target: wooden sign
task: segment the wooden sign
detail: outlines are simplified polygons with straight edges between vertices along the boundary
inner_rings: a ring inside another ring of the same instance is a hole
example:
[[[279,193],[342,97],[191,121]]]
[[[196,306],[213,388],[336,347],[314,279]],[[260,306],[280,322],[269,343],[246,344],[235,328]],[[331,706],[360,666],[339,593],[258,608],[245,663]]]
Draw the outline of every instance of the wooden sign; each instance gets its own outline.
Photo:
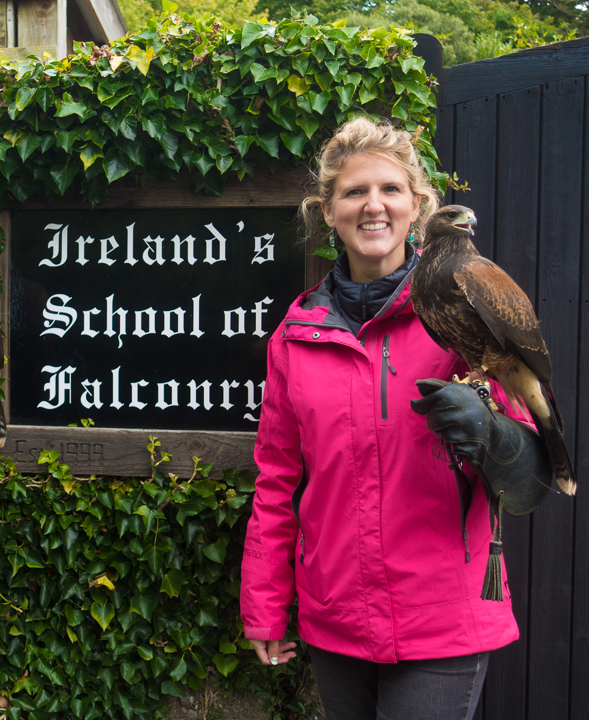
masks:
[[[9,232],[10,282],[5,290],[3,319],[9,316],[8,437],[4,452],[15,460],[20,471],[39,471],[36,460],[41,449],[55,449],[76,473],[145,475],[150,472],[146,447],[150,434],[159,436],[163,449],[175,457],[165,468],[182,476],[191,475],[194,454],[225,467],[253,467],[252,450],[265,382],[267,341],[294,299],[305,288],[306,251],[296,240],[295,192],[300,199],[300,185],[281,201],[275,192],[266,195],[266,207],[243,203],[243,188],[207,205],[196,195],[193,208],[181,191],[174,207],[165,187],[156,198],[154,189],[127,191],[127,195],[144,194],[129,207],[88,209],[69,199],[49,209],[30,204],[15,208],[3,223]],[[95,427],[67,427],[91,417]],[[150,193],[156,207],[149,207]]]

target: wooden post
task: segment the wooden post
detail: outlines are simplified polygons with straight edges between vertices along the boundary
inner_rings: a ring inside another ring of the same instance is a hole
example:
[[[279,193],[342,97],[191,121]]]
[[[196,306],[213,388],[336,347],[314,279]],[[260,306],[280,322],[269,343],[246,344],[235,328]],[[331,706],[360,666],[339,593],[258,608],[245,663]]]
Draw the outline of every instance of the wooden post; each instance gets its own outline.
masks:
[[[18,7],[18,47],[38,47],[57,46],[58,36],[57,23],[58,19],[57,0],[20,0]]]
[[[14,48],[16,44],[15,23],[15,15],[14,0],[7,0],[6,16],[7,38],[7,48]]]

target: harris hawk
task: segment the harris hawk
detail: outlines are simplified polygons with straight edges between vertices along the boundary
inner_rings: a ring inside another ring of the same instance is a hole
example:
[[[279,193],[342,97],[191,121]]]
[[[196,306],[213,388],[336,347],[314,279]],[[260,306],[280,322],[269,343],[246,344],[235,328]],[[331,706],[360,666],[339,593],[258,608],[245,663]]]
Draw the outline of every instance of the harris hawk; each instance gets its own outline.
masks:
[[[431,338],[445,350],[452,349],[469,365],[470,369],[499,382],[513,406],[527,410],[547,448],[553,474],[560,488],[569,495],[575,494],[576,482],[563,437],[563,422],[556,405],[551,385],[552,369],[547,349],[539,329],[539,323],[528,297],[509,275],[494,263],[481,255],[470,239],[476,227],[476,217],[471,209],[458,205],[449,205],[437,210],[426,224],[421,258],[411,281],[411,296],[414,309]]]

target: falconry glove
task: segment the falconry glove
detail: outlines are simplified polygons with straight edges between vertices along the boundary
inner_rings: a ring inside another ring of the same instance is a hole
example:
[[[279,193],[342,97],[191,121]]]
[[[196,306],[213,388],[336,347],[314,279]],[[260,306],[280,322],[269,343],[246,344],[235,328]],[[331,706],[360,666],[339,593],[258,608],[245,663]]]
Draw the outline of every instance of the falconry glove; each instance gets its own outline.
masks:
[[[502,600],[500,553],[501,555],[501,510],[513,515],[524,515],[533,511],[542,501],[549,491],[552,475],[548,452],[540,436],[530,426],[494,411],[488,398],[481,397],[472,385],[454,382],[449,383],[436,379],[428,379],[415,382],[423,398],[411,401],[411,407],[417,413],[425,416],[428,429],[442,436],[457,480],[462,508],[462,531],[467,543],[466,518],[473,496],[472,482],[462,468],[462,461],[466,459],[483,483],[488,498],[491,527],[494,537],[490,550],[490,561],[494,567],[493,573],[489,567],[482,598]],[[486,587],[489,583],[495,587]]]

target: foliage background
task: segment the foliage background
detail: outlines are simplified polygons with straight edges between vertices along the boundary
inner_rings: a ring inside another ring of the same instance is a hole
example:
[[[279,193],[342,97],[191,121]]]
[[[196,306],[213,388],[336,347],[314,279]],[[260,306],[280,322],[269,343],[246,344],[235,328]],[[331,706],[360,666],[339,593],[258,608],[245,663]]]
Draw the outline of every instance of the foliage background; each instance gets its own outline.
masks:
[[[190,172],[196,190],[220,194],[226,178],[232,174],[241,179],[261,163],[271,170],[311,162],[319,146],[342,122],[359,112],[390,117],[413,134],[431,179],[444,190],[446,177],[435,169],[437,158],[432,142],[435,126],[433,81],[423,70],[423,59],[411,56],[414,41],[403,28],[367,30],[319,24],[315,15],[295,16],[274,25],[265,20],[234,28],[209,15],[199,19],[174,11],[177,5],[164,1],[167,12],[148,21],[142,30],[101,49],[79,43],[75,54],[63,60],[30,58],[22,63],[0,62],[3,101],[0,106],[0,205],[37,195],[47,202],[73,188],[94,204],[103,203],[113,182],[128,175],[138,183],[174,178],[182,170]]]
[[[243,636],[237,601],[244,532],[254,486],[251,471],[224,470],[221,479],[211,479],[212,466],[195,458],[194,477],[183,482],[161,471],[169,456],[158,449],[159,442],[150,438],[152,474],[150,479],[74,478],[55,452],[42,452],[39,462],[47,465],[47,472],[28,478],[17,473],[10,459],[0,463],[0,695],[8,699],[7,720],[92,720],[99,718],[146,720],[165,717],[167,696],[183,697],[185,684],[198,692],[213,672],[225,689],[242,694],[246,689],[262,697],[274,720],[308,717],[314,709],[303,705],[299,694],[309,672],[304,651],[290,665],[272,669],[260,665]]]
[[[446,66],[492,57],[553,42],[585,36],[589,33],[589,3],[572,0],[529,0],[522,2],[515,0],[292,0],[229,0],[223,3],[218,0],[183,0],[179,3],[182,10],[193,12],[209,11],[230,22],[242,23],[246,19],[267,15],[273,22],[289,16],[291,7],[313,13],[324,23],[346,19],[349,27],[356,25],[373,28],[392,24],[435,35],[444,45]],[[161,0],[118,0],[130,30],[136,29],[155,13],[161,11]]]

